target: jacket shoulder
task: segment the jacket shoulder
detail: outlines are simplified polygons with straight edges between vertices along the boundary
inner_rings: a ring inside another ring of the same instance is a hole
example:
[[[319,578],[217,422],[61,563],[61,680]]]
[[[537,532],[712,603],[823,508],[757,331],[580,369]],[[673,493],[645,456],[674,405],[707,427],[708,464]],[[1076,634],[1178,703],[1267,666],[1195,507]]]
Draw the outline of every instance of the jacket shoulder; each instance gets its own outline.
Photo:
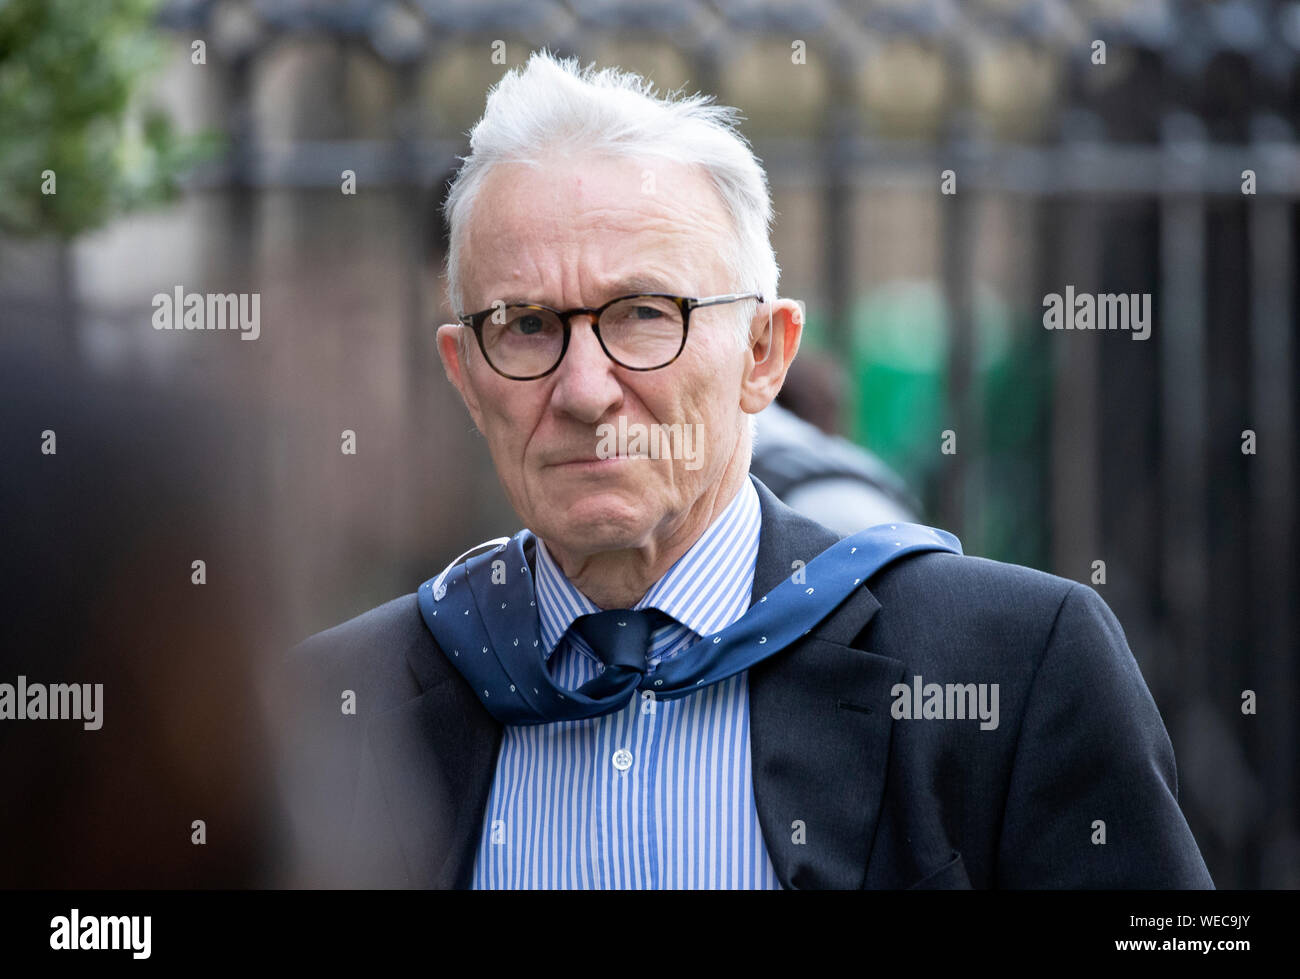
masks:
[[[929,551],[900,561],[868,580],[868,587],[882,606],[867,627],[873,650],[932,671],[989,671],[1003,681],[1005,696],[1020,688],[1024,692],[1050,649],[1061,647],[1084,679],[1095,680],[1102,674],[1122,674],[1129,683],[1138,671],[1120,624],[1102,597],[1088,585],[1027,567],[975,557]]]
[[[1014,621],[1018,622],[1041,621],[1045,615],[1050,624],[1067,600],[1105,605],[1099,595],[1087,585],[1049,573],[1018,565],[977,557],[941,552],[923,552],[888,566],[867,582],[885,609],[915,609],[934,622]]]
[[[982,584],[989,582],[1007,583],[1012,582],[1020,585],[1052,589],[1065,589],[1079,582],[1029,567],[966,554],[956,554],[945,551],[924,551],[887,566],[879,573],[882,578],[888,575],[904,580],[911,576],[922,579],[940,576],[951,582]]]
[[[279,670],[286,680],[337,690],[348,689],[366,693],[368,702],[373,706],[397,703],[439,680],[449,667],[422,620],[414,592],[394,599],[305,639],[282,655]]]
[[[419,634],[422,626],[415,593],[409,593],[366,611],[352,618],[304,639],[289,651],[293,657],[320,662],[355,654],[367,648],[392,651]]]

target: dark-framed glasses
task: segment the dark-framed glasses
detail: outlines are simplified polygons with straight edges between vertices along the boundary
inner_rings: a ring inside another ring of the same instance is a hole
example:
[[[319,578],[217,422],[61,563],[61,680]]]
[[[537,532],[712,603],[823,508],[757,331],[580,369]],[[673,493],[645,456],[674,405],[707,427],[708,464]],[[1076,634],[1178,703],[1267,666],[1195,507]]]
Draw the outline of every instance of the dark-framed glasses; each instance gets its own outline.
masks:
[[[571,318],[580,315],[593,316],[592,327],[605,354],[615,363],[629,370],[646,371],[664,368],[676,360],[685,346],[692,310],[702,307],[754,299],[763,302],[760,293],[731,294],[702,298],[693,298],[654,293],[619,296],[597,308],[581,307],[562,311],[536,304],[498,304],[484,310],[460,316],[459,321],[474,332],[484,358],[498,374],[513,380],[534,380],[548,375],[560,365],[571,339]]]

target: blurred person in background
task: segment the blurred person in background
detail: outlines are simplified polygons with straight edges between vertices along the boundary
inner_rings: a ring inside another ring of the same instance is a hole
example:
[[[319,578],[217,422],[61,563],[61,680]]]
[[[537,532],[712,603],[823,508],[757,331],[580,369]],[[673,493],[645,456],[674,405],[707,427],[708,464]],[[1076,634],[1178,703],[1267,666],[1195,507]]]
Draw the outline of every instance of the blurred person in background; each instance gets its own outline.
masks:
[[[750,470],[784,503],[844,537],[882,523],[917,521],[921,508],[902,480],[873,453],[835,434],[841,401],[841,376],[833,362],[805,353],[793,363],[778,397],[758,415]]]

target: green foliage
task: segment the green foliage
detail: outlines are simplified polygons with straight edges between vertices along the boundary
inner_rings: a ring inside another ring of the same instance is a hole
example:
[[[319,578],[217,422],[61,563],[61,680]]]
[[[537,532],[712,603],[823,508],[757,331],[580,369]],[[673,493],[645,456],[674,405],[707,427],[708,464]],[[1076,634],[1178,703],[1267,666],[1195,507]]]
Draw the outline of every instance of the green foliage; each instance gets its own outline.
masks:
[[[53,234],[69,238],[100,225],[118,213],[175,196],[177,175],[217,148],[213,137],[178,136],[166,114],[156,110],[131,111],[142,84],[161,62],[162,48],[152,21],[159,0],[0,0],[0,231],[30,235]],[[57,193],[42,193],[43,171],[54,171]]]

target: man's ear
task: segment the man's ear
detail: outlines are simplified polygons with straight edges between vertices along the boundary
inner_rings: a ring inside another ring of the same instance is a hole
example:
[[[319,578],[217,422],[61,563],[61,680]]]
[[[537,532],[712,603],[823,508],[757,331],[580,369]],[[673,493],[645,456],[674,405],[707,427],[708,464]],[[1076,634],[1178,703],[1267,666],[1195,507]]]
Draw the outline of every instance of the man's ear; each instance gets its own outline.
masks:
[[[766,408],[777,395],[798,349],[803,327],[803,314],[799,303],[790,299],[780,299],[768,303],[758,304],[750,329],[750,344],[747,351],[745,372],[741,384],[741,407],[747,413],[754,414]]]
[[[466,358],[462,357],[461,332],[467,328],[457,324],[442,324],[437,331],[437,348],[447,377],[460,394],[476,427],[481,432],[483,428],[480,409],[476,393],[469,379]],[[467,343],[463,349],[467,352],[469,348]]]

